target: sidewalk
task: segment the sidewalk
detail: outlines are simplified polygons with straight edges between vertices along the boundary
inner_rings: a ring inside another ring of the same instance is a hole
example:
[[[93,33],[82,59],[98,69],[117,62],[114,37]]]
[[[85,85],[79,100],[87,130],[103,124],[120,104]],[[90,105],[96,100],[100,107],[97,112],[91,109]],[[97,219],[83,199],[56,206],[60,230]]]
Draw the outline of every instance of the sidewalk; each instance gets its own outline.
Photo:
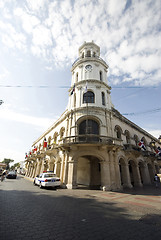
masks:
[[[116,192],[114,191],[103,191],[99,190],[77,189],[58,189],[57,191],[66,196],[74,196],[80,198],[93,198],[99,200],[97,201],[112,202],[120,206],[126,208],[128,212],[135,216],[133,217],[138,219],[140,218],[144,215],[153,214],[161,214],[161,186],[157,189],[154,184],[150,186],[145,186],[141,188],[125,189],[121,191]],[[35,179],[24,176],[24,178],[32,182]]]

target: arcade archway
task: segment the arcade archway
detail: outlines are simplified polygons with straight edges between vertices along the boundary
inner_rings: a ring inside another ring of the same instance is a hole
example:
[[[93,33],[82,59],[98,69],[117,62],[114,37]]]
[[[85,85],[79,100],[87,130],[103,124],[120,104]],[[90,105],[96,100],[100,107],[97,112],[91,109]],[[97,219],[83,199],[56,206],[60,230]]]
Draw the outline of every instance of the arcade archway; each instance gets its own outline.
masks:
[[[89,155],[84,155],[86,156],[79,157],[77,163],[77,182],[78,188],[83,188],[96,189],[100,189],[101,185],[101,168],[100,161],[97,157]]]

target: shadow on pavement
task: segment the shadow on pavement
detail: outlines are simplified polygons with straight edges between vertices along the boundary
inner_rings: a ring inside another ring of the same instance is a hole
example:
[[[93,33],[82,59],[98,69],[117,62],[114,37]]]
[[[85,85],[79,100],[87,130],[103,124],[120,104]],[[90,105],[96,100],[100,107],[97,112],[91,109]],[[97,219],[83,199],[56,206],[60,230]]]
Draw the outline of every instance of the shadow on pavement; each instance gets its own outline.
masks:
[[[156,185],[152,185],[150,186],[146,186],[138,188],[135,187],[131,189],[124,189],[123,191],[119,191],[119,192],[127,194],[140,195],[150,195],[157,196],[161,196],[161,187],[160,185],[157,189],[155,186]]]
[[[18,181],[13,190],[9,188],[11,187],[6,181],[6,185],[1,186],[4,188],[0,191],[0,232],[1,240],[38,239],[54,239],[59,240],[63,239],[73,240],[77,239],[81,240],[86,239],[91,240],[96,239],[124,240],[141,239],[152,240],[161,237],[160,229],[160,225],[154,224],[149,224],[151,220],[152,220],[159,215],[153,215],[150,219],[143,218],[139,220],[134,220],[125,208],[116,206],[116,202],[100,201],[91,197],[85,198],[82,195],[72,196],[69,190],[69,196],[67,191],[46,191],[33,186],[31,182],[23,181]]]

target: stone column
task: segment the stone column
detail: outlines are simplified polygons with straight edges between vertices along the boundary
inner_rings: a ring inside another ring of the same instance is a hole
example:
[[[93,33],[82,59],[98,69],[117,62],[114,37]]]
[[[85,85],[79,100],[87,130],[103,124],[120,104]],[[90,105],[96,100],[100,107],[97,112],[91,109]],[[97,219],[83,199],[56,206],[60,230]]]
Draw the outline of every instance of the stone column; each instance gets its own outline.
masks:
[[[40,173],[41,173],[46,170],[46,166],[44,158],[43,157],[42,162]]]
[[[77,161],[71,159],[71,157],[69,157],[68,166],[69,166],[68,171],[68,179],[67,188],[69,189],[73,189],[77,188]]]
[[[103,191],[106,191],[111,190],[111,186],[110,171],[110,164],[109,160],[105,161],[100,162],[101,166],[101,186]]]
[[[124,173],[123,180],[123,187],[132,188],[134,187],[132,186],[131,182],[129,170],[129,164],[124,164],[126,165],[122,165],[123,175]]]
[[[141,179],[139,170],[138,163],[134,168],[134,172],[135,172],[133,176],[134,178],[134,186],[141,187],[143,186],[141,182]]]
[[[109,155],[110,165],[110,169],[111,183],[111,190],[116,190],[116,179],[115,174],[116,176],[115,172],[114,159],[113,155],[113,151],[109,151]]]
[[[53,171],[54,162],[54,158],[52,157],[50,157],[49,164],[49,169],[48,167],[49,171]]]
[[[69,155],[68,152],[65,156],[65,160],[64,169],[64,178],[62,180],[63,183],[67,184],[68,176],[68,165]]]
[[[117,160],[115,155],[114,167],[115,165],[115,180],[117,189],[122,189],[121,180],[120,170],[119,163],[118,164]]]
[[[151,182],[148,168],[147,163],[144,163],[143,167],[144,165],[143,170],[143,184],[144,184],[146,185],[151,184]]]
[[[33,169],[33,163],[30,164],[30,168],[29,177],[33,176],[32,175]]]
[[[60,177],[60,160],[56,160],[55,164],[54,173],[55,174],[59,177]]]
[[[61,164],[60,175],[60,179],[63,180],[64,170],[64,154],[61,160]]]
[[[32,178],[36,177],[35,176],[36,171],[37,167],[37,162],[35,162],[33,166],[33,169]]]
[[[27,162],[26,168],[27,170],[25,174],[25,176],[28,176],[29,172],[29,162]]]
[[[41,159],[38,159],[37,167],[36,172],[35,176],[36,174],[36,176],[40,174],[41,167],[42,161],[41,163]]]

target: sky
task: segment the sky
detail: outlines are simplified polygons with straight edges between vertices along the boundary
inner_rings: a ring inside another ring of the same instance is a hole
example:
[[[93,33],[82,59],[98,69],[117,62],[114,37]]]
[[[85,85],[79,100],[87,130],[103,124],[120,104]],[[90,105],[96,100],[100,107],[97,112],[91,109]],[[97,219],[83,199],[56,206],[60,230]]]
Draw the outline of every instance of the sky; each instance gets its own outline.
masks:
[[[116,109],[122,114],[130,120],[153,135],[157,138],[161,135],[161,47],[161,0],[55,0],[0,0],[0,100],[4,100],[0,107],[0,162],[5,158],[10,158],[14,160],[14,163],[25,160],[25,152],[29,151],[34,141],[46,130],[51,126],[66,109],[69,95],[68,91],[71,84],[71,65],[78,57],[78,49],[83,43],[93,41],[100,46],[101,52],[101,56],[107,63],[109,67],[108,76],[108,84],[112,87],[111,94],[112,101]]]

